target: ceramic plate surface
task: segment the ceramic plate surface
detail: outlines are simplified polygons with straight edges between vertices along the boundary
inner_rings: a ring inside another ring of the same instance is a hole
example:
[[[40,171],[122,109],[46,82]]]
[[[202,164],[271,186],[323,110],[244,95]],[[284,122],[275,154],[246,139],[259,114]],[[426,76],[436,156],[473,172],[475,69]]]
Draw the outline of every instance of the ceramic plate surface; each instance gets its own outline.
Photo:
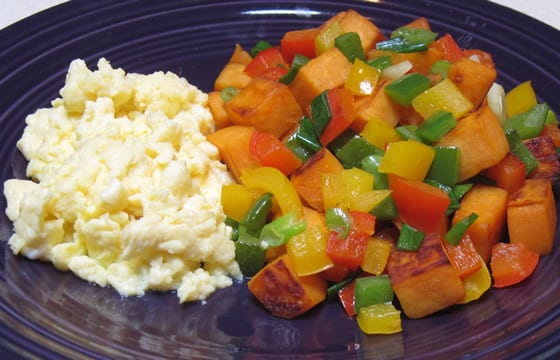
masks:
[[[553,253],[543,258],[534,275],[519,286],[487,292],[481,300],[466,306],[456,306],[421,320],[403,320],[403,333],[384,336],[366,336],[360,332],[354,320],[348,319],[337,302],[324,303],[298,320],[285,320],[271,317],[250,297],[244,282],[217,292],[205,303],[179,304],[174,293],[150,293],[142,297],[122,298],[112,289],[90,285],[71,274],[56,271],[51,265],[13,256],[5,244],[11,233],[11,224],[2,211],[0,222],[0,337],[1,357],[13,356],[49,358],[194,358],[239,358],[254,359],[281,357],[323,359],[413,358],[418,359],[556,357],[560,351],[560,255],[557,244]],[[33,16],[0,31],[0,130],[1,184],[8,178],[25,176],[25,161],[14,146],[22,132],[25,116],[57,97],[69,64],[73,58],[83,58],[92,69],[100,57],[107,57],[114,65],[130,72],[149,73],[158,70],[170,70],[185,77],[205,91],[211,90],[214,79],[228,59],[237,41],[249,49],[260,38],[277,44],[284,31],[315,26],[341,10],[352,8],[369,17],[386,33],[420,16],[428,17],[436,33],[452,33],[462,47],[483,49],[492,53],[499,72],[499,82],[509,89],[516,84],[531,79],[539,97],[560,112],[559,32],[533,19],[485,1],[412,0],[406,1],[148,1],[98,1],[74,0]],[[0,209],[7,205],[2,195]]]

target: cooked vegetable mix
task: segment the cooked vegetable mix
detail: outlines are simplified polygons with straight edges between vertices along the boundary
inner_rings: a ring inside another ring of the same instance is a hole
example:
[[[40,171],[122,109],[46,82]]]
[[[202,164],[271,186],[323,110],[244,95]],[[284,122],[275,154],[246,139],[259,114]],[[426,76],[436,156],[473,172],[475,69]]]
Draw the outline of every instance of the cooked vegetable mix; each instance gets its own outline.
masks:
[[[547,104],[539,103],[529,80],[508,91],[496,82],[497,74],[491,54],[479,49],[462,49],[451,35],[433,32],[427,19],[420,18],[393,31],[388,38],[369,19],[350,9],[337,14],[317,28],[289,30],[275,46],[265,38],[247,53],[239,44],[216,80],[214,92],[209,95],[209,104],[216,121],[217,131],[209,137],[239,184],[223,186],[222,204],[235,237],[237,262],[249,280],[249,290],[274,316],[297,318],[326,299],[339,298],[348,316],[355,316],[359,326],[366,334],[387,334],[401,331],[401,314],[416,320],[452,306],[476,300],[492,287],[499,288],[521,283],[537,268],[540,257],[552,252],[557,218],[552,184],[560,179],[560,133],[556,116]]]

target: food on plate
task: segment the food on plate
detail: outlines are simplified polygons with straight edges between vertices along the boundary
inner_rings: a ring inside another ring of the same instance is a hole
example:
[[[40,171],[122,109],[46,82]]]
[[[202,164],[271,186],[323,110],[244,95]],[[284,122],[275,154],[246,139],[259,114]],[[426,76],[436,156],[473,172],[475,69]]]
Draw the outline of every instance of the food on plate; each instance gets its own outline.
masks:
[[[237,43],[231,57],[218,76],[208,101],[218,129],[209,136],[237,183],[224,185],[220,198],[235,241],[236,258],[244,275],[250,277],[249,290],[273,315],[288,318],[298,317],[327,299],[338,296],[348,316],[355,316],[362,331],[376,334],[401,332],[401,311],[410,319],[422,318],[455,305],[475,301],[488,290],[518,284],[531,275],[542,256],[552,252],[557,220],[553,186],[560,174],[558,152],[560,132],[555,114],[545,103],[539,103],[529,80],[507,92],[497,81],[497,70],[491,55],[483,50],[461,48],[451,34],[436,34],[426,18],[419,18],[386,35],[370,20],[352,9],[338,13],[316,28],[288,30],[280,39],[262,39],[249,52]]]
[[[185,80],[170,72],[158,72],[148,75],[128,73],[121,69],[115,69],[103,58],[98,61],[98,70],[90,71],[83,60],[72,60],[60,97],[54,100],[51,107],[40,109],[27,117],[25,131],[16,145],[28,161],[27,174],[31,179],[10,179],[4,183],[4,192],[8,204],[6,212],[14,226],[14,233],[9,240],[11,251],[29,258],[52,262],[57,269],[71,271],[81,278],[101,286],[112,285],[121,295],[140,295],[149,290],[162,291],[175,290],[181,302],[205,299],[217,289],[230,286],[241,274],[235,258],[235,249],[220,201],[221,186],[234,182],[220,159],[218,151],[205,137],[214,130],[214,122],[207,106],[207,95]]]

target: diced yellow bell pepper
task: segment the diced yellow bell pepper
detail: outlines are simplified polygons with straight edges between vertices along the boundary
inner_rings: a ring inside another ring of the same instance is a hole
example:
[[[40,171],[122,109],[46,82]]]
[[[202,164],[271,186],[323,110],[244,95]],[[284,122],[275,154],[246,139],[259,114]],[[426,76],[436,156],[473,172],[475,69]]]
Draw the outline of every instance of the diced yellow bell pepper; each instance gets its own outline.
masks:
[[[390,196],[391,190],[369,190],[356,195],[351,200],[350,198],[348,209],[352,210],[364,212],[369,212],[380,204],[389,196]]]
[[[333,48],[335,45],[335,38],[344,33],[343,29],[338,21],[335,21],[325,28],[321,30],[315,38],[314,42],[315,48],[315,53],[317,57],[322,54],[329,49]]]
[[[390,334],[397,333],[402,331],[401,318],[401,312],[395,308],[392,303],[388,302],[389,303],[376,304],[363,307],[358,311],[357,318],[358,325],[363,332],[367,334]]]
[[[230,184],[228,185],[223,185],[221,195],[221,203],[225,214],[229,217],[237,221],[241,221],[256,199],[250,191],[242,184]]]
[[[263,192],[261,193],[269,192],[273,194],[274,198],[277,202],[282,214],[287,214],[293,212],[297,218],[301,218],[303,214],[301,199],[290,181],[282,172],[275,168],[271,167],[256,167],[258,168],[249,169],[243,172],[240,177],[241,182],[246,186],[248,190],[255,190]]]
[[[360,59],[356,58],[353,63],[348,77],[345,83],[345,88],[350,91],[355,95],[360,96],[373,94],[374,91],[380,76],[380,71],[376,68],[369,65]]]
[[[526,81],[511,89],[506,95],[506,110],[508,118],[520,113],[526,112],[527,111],[537,104],[537,100],[535,92],[532,86],[531,81]]]
[[[349,198],[351,198],[359,194],[373,189],[374,182],[374,178],[372,174],[363,170],[356,168],[352,168],[343,170],[341,174],[342,180],[346,187],[346,192]]]
[[[323,198],[324,208],[344,207],[343,203],[346,203],[345,197],[345,193],[346,187],[343,180],[341,174],[324,173],[322,176],[322,192]]]
[[[366,248],[365,253],[364,259],[361,266],[364,271],[371,274],[378,275],[382,274],[385,268],[390,255],[391,247],[391,242],[387,241],[388,240],[379,239],[374,236],[368,243]]]
[[[428,171],[435,156],[435,151],[432,147],[413,140],[400,141],[393,142],[389,145],[381,162],[378,170],[383,173],[391,173],[412,180],[423,181]]]
[[[322,187],[324,207],[327,208],[340,207],[353,210],[361,210],[352,206],[354,199],[359,198],[363,194],[373,190],[374,176],[367,172],[357,168],[343,170],[341,174],[323,174],[323,180]],[[361,201],[367,201],[366,198]],[[366,212],[367,210],[362,210]]]
[[[472,274],[462,279],[463,284],[465,288],[465,298],[459,303],[463,304],[479,299],[491,286],[492,283],[490,274],[487,266],[481,258],[482,267],[479,270]]]
[[[327,239],[328,232],[325,224],[324,217],[322,214],[310,208],[304,208],[304,219],[307,224],[305,231],[291,238],[286,245],[286,250],[292,260],[295,270],[298,276],[306,276],[320,272],[334,266],[332,260],[326,255]]]
[[[451,112],[456,119],[459,119],[473,109],[473,105],[471,101],[465,97],[453,82],[447,78],[415,97],[412,101],[413,108],[425,119],[436,112],[441,110]]]
[[[380,149],[385,149],[386,145],[392,142],[404,140],[394,128],[386,122],[380,119],[376,118],[370,118],[367,123],[360,133],[363,138]]]

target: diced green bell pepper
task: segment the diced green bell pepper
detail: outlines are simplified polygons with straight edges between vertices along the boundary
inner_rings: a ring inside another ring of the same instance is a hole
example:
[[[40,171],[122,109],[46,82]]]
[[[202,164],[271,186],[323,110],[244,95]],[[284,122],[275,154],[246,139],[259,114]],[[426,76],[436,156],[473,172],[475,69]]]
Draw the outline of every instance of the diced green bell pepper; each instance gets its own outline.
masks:
[[[513,116],[506,120],[504,124],[504,129],[515,129],[519,135],[523,140],[539,136],[544,126],[550,109],[547,104],[543,103],[541,104],[537,104],[527,111]]]
[[[288,242],[292,237],[301,233],[306,229],[306,222],[302,220],[297,220],[295,213],[291,212],[275,219],[262,227],[259,238],[261,247],[265,249],[272,247],[280,246]]]
[[[375,276],[359,277],[355,279],[354,289],[355,303],[354,305],[356,313],[363,307],[371,305],[392,302],[394,298],[394,292],[392,288],[389,276],[386,274]]]
[[[347,129],[328,145],[329,148],[342,164],[346,168],[361,167],[362,158],[377,153],[382,153],[382,151],[366,140],[352,129]]]
[[[364,49],[363,49],[359,35],[355,32],[348,32],[335,37],[335,47],[339,49],[346,57],[352,64],[356,58],[365,61],[366,59]]]
[[[420,247],[424,239],[425,235],[423,231],[416,229],[405,223],[404,223],[400,231],[396,246],[398,250],[409,251],[417,251]]]
[[[416,131],[416,135],[422,139],[424,143],[433,143],[439,140],[457,125],[457,121],[453,116],[451,112],[445,111],[438,111],[431,115],[420,125]]]
[[[300,68],[308,62],[310,60],[305,56],[300,54],[296,54],[293,59],[291,64],[290,69],[287,74],[286,74],[279,79],[280,82],[285,84],[288,85],[293,81],[297,74]]]
[[[449,61],[445,60],[437,60],[432,66],[430,72],[433,74],[440,75],[442,79],[447,77],[447,75],[449,68],[451,64]]]
[[[427,178],[433,179],[445,185],[452,186],[458,182],[460,170],[460,148],[452,146],[447,147],[441,146],[434,146],[435,155],[427,175]]]
[[[313,99],[310,104],[311,112],[311,119],[318,135],[320,136],[326,128],[332,117],[332,113],[330,108],[327,94],[329,93],[327,89]]]
[[[381,173],[379,170],[379,166],[384,155],[376,154],[372,154],[362,159],[361,165],[361,169],[370,173],[374,176],[374,190],[380,190],[389,189],[388,177],[386,173]]]
[[[412,73],[394,80],[385,87],[385,93],[394,101],[404,106],[410,106],[414,98],[421,93],[429,88],[431,83],[428,77],[418,73]]]

